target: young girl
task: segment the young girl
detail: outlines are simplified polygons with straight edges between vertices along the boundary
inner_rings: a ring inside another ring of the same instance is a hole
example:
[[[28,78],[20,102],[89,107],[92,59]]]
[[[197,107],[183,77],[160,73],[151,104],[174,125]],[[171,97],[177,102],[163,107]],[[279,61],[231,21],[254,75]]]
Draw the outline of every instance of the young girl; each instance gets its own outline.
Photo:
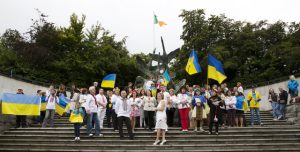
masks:
[[[193,123],[195,127],[194,131],[196,132],[197,130],[198,122],[200,122],[200,129],[198,129],[202,132],[206,131],[202,128],[203,124],[203,119],[206,118],[206,113],[204,112],[205,106],[204,108],[206,101],[206,100],[204,96],[200,95],[200,89],[196,89],[195,92],[195,94],[192,100],[193,111],[192,118]]]
[[[139,117],[140,116],[140,112],[139,110],[141,106],[142,103],[140,98],[137,97],[137,93],[136,91],[132,91],[132,97],[128,100],[130,101],[132,110],[130,114],[130,118],[131,122],[132,132],[134,132],[135,128],[136,121],[136,117]]]
[[[157,145],[160,141],[159,139],[162,133],[162,142],[159,144],[162,145],[167,142],[165,138],[165,133],[168,127],[167,124],[166,108],[165,101],[163,99],[163,94],[161,92],[157,94],[157,100],[159,103],[156,109],[154,110],[158,111],[156,113],[156,124],[155,128],[157,131],[156,141],[152,144],[155,145]]]
[[[84,114],[79,102],[76,102],[75,107],[74,111],[73,109],[70,116],[69,121],[74,124],[74,131],[75,137],[75,141],[80,141],[80,131],[81,123],[83,123],[83,116]]]

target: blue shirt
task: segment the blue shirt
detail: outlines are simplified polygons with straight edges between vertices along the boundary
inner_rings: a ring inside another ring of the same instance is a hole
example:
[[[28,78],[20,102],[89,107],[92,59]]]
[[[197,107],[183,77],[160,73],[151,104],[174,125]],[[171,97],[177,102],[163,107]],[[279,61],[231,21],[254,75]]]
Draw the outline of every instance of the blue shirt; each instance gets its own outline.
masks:
[[[237,96],[236,99],[237,100],[236,105],[236,109],[239,110],[243,110],[243,104],[245,100],[245,97],[243,96]]]

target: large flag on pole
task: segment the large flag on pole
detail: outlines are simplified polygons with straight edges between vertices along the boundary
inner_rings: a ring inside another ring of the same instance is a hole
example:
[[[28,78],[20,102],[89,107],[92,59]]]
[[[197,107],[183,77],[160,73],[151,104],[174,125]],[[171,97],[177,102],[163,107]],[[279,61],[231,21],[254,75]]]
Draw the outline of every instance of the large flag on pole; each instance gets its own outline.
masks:
[[[222,63],[220,61],[210,54],[208,54],[208,78],[214,79],[215,80],[219,82],[220,85],[226,78],[227,78],[224,72]]]
[[[157,15],[154,14],[154,24],[157,24],[161,27],[165,25],[167,25],[166,22],[158,20]]]
[[[2,112],[3,114],[22,115],[27,115],[36,116],[40,115],[40,97],[36,96],[20,94],[18,94],[4,93],[2,96]]]
[[[105,76],[102,81],[101,86],[101,87],[106,88],[114,88],[116,79],[116,74],[110,74],[106,76]]]
[[[171,79],[170,78],[169,73],[168,75],[168,70],[165,70],[162,76],[163,76],[164,81],[164,85],[167,86]]]
[[[189,75],[191,75],[201,72],[201,68],[199,62],[198,63],[198,58],[196,53],[193,49],[189,57],[188,62],[185,69]]]

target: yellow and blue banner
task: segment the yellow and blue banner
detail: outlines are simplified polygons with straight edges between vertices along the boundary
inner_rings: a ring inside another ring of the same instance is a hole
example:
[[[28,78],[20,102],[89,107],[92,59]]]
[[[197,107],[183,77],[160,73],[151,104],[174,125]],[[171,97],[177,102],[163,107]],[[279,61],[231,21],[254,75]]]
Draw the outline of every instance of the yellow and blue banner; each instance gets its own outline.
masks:
[[[199,62],[198,63],[198,58],[196,53],[193,49],[189,57],[188,62],[185,69],[189,75],[193,75],[194,74],[199,73],[201,72],[201,68]]]
[[[105,76],[102,81],[101,86],[101,87],[106,88],[114,88],[116,79],[116,74],[110,74],[106,76]]]
[[[208,54],[208,78],[214,79],[215,80],[219,82],[220,85],[226,78],[227,78],[223,69],[223,65],[220,61],[210,54]]]
[[[56,112],[61,116],[66,112],[68,111],[69,107],[70,99],[67,99],[62,93],[59,97],[59,101],[60,102],[56,103]]]
[[[20,94],[18,94],[4,93],[2,96],[2,113],[4,114],[19,115],[23,115],[36,116],[40,115],[40,97],[36,96]]]
[[[41,107],[40,111],[46,111],[47,102],[46,98],[47,100],[46,96],[42,96],[41,99]]]
[[[167,85],[170,81],[171,80],[169,74],[168,75],[168,70],[166,69],[163,74],[162,76],[163,76],[164,81],[164,85],[167,86]]]

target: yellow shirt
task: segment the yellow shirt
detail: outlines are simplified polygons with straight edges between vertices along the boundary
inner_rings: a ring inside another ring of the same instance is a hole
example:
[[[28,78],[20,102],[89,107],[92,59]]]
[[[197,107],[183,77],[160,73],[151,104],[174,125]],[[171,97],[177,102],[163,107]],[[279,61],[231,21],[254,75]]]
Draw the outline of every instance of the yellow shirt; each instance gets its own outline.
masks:
[[[248,93],[247,97],[247,101],[250,101],[250,108],[259,108],[260,106],[259,100],[258,102],[257,100],[261,99],[261,96],[259,92],[257,91],[256,90],[254,94],[252,91]]]

